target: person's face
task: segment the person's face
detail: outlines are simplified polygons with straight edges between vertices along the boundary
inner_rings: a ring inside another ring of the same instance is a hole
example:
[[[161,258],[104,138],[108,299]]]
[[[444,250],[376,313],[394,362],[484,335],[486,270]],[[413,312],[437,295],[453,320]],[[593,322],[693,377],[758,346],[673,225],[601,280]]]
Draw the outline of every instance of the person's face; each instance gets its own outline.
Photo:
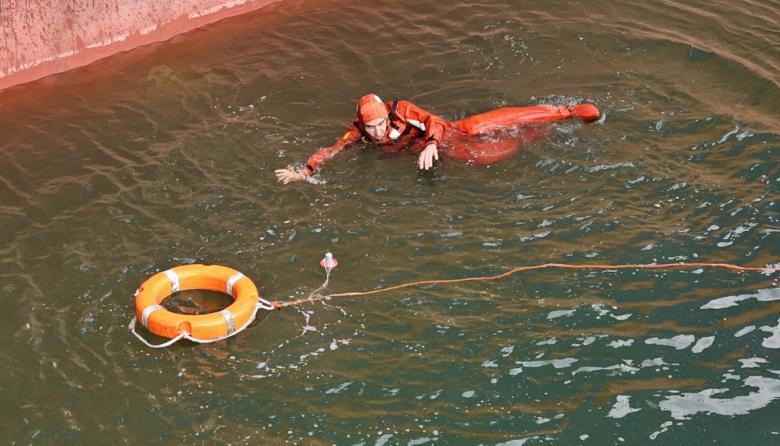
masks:
[[[372,120],[365,123],[365,130],[368,135],[373,139],[377,140],[383,138],[386,133],[388,125],[387,118],[378,118],[373,120]]]

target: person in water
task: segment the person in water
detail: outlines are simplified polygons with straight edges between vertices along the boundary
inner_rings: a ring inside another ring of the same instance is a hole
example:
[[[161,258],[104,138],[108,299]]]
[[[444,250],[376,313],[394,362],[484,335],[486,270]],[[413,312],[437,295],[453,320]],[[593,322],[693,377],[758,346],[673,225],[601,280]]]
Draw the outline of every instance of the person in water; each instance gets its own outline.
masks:
[[[572,118],[580,118],[586,122],[598,121],[600,114],[598,108],[591,104],[567,106],[540,105],[527,107],[511,107],[501,108],[452,122],[430,113],[407,101],[383,102],[376,94],[367,94],[357,102],[357,118],[346,133],[332,146],[323,148],[310,156],[303,168],[289,167],[275,171],[278,180],[284,184],[304,180],[318,172],[323,163],[351,144],[362,141],[379,145],[387,154],[403,151],[418,155],[417,164],[420,170],[429,170],[441,155],[449,159],[476,164],[490,164],[513,155],[527,138],[517,134],[517,130],[531,124],[543,123]]]

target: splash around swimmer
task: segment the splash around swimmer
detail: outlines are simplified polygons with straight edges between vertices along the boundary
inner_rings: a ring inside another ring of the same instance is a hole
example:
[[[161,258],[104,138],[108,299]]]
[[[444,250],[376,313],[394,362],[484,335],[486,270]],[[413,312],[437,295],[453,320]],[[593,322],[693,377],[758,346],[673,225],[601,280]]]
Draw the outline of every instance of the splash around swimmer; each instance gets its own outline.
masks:
[[[598,108],[591,104],[566,105],[562,106],[540,105],[525,107],[506,107],[475,115],[456,121],[448,121],[417,106],[410,102],[402,100],[383,102],[376,94],[367,94],[358,100],[355,120],[347,131],[334,145],[322,148],[310,156],[303,168],[291,167],[275,170],[276,178],[284,184],[304,180],[318,172],[324,163],[348,146],[360,141],[372,143],[389,153],[406,152],[417,155],[417,165],[420,170],[429,170],[441,156],[458,161],[479,164],[490,164],[512,156],[523,144],[516,138],[508,138],[502,141],[475,141],[475,137],[489,135],[530,125],[575,118],[588,122],[599,120],[601,114]]]

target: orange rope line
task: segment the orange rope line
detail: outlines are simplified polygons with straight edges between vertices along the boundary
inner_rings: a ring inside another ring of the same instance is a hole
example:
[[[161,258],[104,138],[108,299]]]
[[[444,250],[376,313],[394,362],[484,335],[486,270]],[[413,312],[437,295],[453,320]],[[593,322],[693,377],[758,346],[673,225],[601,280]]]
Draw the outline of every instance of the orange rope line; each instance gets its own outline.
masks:
[[[765,271],[769,272],[780,271],[779,267],[748,267],[725,263],[680,262],[676,263],[654,264],[620,264],[616,265],[596,264],[574,264],[554,263],[526,266],[519,266],[499,274],[487,276],[468,277],[455,279],[446,279],[428,280],[409,282],[386,288],[362,292],[352,292],[338,293],[283,302],[275,301],[271,302],[275,309],[280,310],[287,307],[339,297],[362,296],[374,295],[415,286],[435,284],[444,284],[475,281],[484,281],[501,279],[522,271],[550,268],[575,269],[597,269],[601,270],[620,269],[657,269],[703,267],[711,267],[724,268],[739,271]]]

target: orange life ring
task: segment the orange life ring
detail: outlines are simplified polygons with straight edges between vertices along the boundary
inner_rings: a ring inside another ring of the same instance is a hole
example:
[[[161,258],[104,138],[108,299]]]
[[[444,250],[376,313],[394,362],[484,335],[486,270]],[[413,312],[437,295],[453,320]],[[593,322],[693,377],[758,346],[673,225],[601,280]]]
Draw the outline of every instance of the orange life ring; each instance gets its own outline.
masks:
[[[176,267],[157,273],[142,284],[136,295],[136,317],[148,330],[156,335],[172,339],[185,332],[193,338],[204,340],[220,339],[231,335],[249,323],[256,313],[259,297],[258,290],[252,281],[241,273],[231,268],[215,265],[192,264]],[[179,291],[199,289],[226,293],[234,298],[234,302],[220,312],[198,315],[188,315],[171,312],[159,305],[165,298]]]

